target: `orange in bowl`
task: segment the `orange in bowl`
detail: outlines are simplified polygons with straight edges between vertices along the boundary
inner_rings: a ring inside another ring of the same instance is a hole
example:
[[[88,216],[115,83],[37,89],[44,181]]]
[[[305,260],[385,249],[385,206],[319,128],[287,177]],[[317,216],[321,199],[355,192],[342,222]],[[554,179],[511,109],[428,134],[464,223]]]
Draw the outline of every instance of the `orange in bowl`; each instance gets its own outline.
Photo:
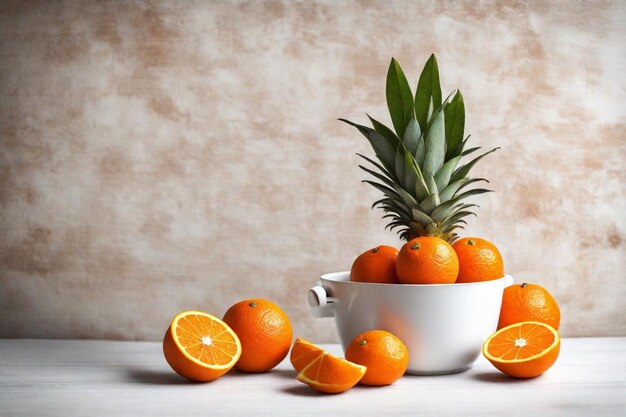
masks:
[[[396,259],[398,254],[398,250],[390,246],[380,245],[363,253],[356,258],[351,268],[350,276],[350,280],[356,282],[381,283],[399,283],[396,273]]]
[[[459,273],[456,282],[459,283],[485,281],[502,278],[504,275],[504,270],[502,257],[497,247],[490,242],[480,238],[463,238],[454,243],[452,246],[458,256],[459,264]]]
[[[459,270],[459,263],[458,258],[454,250],[449,243],[440,238],[432,236],[423,236],[414,239],[408,242],[401,248],[396,261],[396,270],[399,281],[404,284],[442,284],[453,283],[456,281]]]
[[[188,379],[201,382],[211,381],[218,378],[230,370],[240,357],[242,349],[239,339],[229,326],[214,316],[198,311],[184,311],[175,316],[164,336],[163,349],[166,360],[175,372]]]

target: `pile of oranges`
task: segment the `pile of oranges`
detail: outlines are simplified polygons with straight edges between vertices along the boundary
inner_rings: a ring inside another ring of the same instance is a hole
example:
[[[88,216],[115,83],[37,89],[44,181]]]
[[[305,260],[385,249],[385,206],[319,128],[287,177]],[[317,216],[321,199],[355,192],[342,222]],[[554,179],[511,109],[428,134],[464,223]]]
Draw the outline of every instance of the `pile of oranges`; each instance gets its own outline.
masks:
[[[292,347],[293,330],[288,317],[278,305],[263,299],[249,299],[237,303],[228,309],[222,319],[200,311],[185,311],[174,317],[164,337],[163,346],[165,358],[174,371],[186,378],[196,381],[213,381],[235,367],[241,372],[269,372],[286,357],[291,349],[290,361],[297,373],[297,380],[320,392],[329,393],[344,392],[357,384],[379,386],[392,384],[406,372],[410,355],[402,340],[385,330],[371,330],[358,335],[347,347],[344,358],[334,356],[308,341],[298,337]],[[493,244],[481,238],[464,238],[451,245],[440,238],[429,236],[414,239],[406,243],[400,251],[388,246],[379,246],[363,253],[354,261],[350,276],[351,281],[382,284],[441,284],[464,283],[493,280],[504,277],[502,256]],[[496,368],[508,375],[519,378],[531,378],[542,374],[557,360],[560,347],[560,338],[557,330],[560,323],[560,313],[558,305],[550,293],[539,285],[522,283],[505,288],[497,332],[488,338],[483,345],[483,354]]]
[[[503,259],[497,247],[487,240],[473,237],[460,239],[452,245],[440,238],[433,236],[422,236],[409,241],[399,250],[389,246],[379,246],[362,253],[353,263],[350,274],[350,281],[381,284],[445,284],[478,282],[504,278]],[[539,285],[523,283],[505,288],[497,331],[484,342],[483,354],[496,368],[509,375],[520,378],[531,378],[542,374],[557,360],[560,347],[560,338],[558,332],[560,321],[560,312],[557,302],[547,290]]]
[[[193,381],[206,382],[219,378],[234,367],[240,371],[257,373],[270,371],[286,357],[291,347],[292,329],[289,319],[282,309],[272,302],[261,299],[249,299],[235,304],[227,311],[222,320],[201,311],[183,311],[175,317],[166,332],[163,343],[164,355],[169,365],[180,375]],[[335,356],[299,337],[292,346],[290,360],[297,373],[297,379],[318,391],[326,393],[337,393],[346,391],[358,383],[373,386],[389,385],[402,376],[407,369],[409,357],[407,349],[400,339],[386,331],[372,330],[359,335],[346,350],[346,360]]]
[[[479,238],[466,238],[459,240],[452,245],[440,238],[433,236],[422,236],[414,239],[404,244],[400,251],[390,246],[379,246],[369,250],[360,255],[354,262],[351,270],[350,279],[357,282],[383,283],[422,284],[436,284],[461,283],[492,280],[504,277],[504,269],[502,257],[496,246],[486,240]]]
[[[165,357],[172,369],[182,376],[195,381],[208,382],[218,378],[234,367],[243,372],[265,372],[273,368],[285,358],[289,351],[293,335],[291,323],[282,309],[272,302],[261,299],[249,299],[237,303],[228,309],[222,320],[209,314],[198,311],[185,311],[175,316],[164,337],[163,348]]]

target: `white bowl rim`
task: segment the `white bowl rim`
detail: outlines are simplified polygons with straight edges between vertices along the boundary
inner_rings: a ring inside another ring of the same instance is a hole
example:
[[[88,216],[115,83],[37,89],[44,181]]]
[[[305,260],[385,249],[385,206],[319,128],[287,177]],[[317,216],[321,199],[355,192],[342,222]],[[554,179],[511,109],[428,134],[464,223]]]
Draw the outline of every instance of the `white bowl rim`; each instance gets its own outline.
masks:
[[[358,282],[350,281],[349,277],[350,275],[350,271],[341,271],[339,272],[335,272],[323,274],[319,277],[323,280],[345,283],[352,285],[380,286],[389,287],[399,287],[403,288],[410,287],[451,287],[468,286],[485,285],[498,282],[505,279],[511,275],[505,274],[503,277],[496,279],[484,281],[461,283],[426,284],[424,284],[380,283]],[[338,279],[339,276],[347,276],[347,279]]]

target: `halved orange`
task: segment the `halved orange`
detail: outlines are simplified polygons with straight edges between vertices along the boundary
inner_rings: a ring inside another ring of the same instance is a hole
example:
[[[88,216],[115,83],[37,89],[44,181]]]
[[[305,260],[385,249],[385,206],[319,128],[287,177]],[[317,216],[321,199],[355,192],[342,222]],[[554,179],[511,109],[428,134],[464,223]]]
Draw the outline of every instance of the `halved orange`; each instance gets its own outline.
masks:
[[[306,340],[301,338],[297,338],[292,348],[290,358],[291,363],[295,370],[299,372],[303,370],[308,365],[324,353],[326,351]]]
[[[163,349],[166,360],[173,370],[182,376],[191,380],[204,382],[214,380],[229,371],[236,363],[242,352],[241,344],[237,336],[231,328],[216,317],[200,311],[183,311],[174,318],[164,337]]]
[[[510,325],[499,330],[489,337],[483,344],[483,354],[497,369],[506,374],[518,378],[534,378],[544,373],[554,364],[558,357],[560,349],[560,337],[558,331],[549,325],[540,322],[528,321]]]
[[[342,358],[335,357],[327,352],[323,352],[320,356],[303,369],[297,376],[297,380],[306,384],[318,391],[326,393],[341,393],[351,388],[358,383],[365,374],[367,367],[350,362]]]

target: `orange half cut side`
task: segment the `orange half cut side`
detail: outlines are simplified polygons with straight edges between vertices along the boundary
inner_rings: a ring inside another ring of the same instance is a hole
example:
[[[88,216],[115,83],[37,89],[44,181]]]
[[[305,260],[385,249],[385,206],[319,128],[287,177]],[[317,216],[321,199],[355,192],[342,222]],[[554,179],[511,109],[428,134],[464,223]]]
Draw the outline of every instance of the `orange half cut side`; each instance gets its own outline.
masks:
[[[351,388],[357,384],[365,374],[367,367],[350,362],[342,358],[337,357],[325,352],[303,369],[297,376],[297,380],[306,384],[318,391],[326,393],[341,393]]]
[[[222,375],[232,368],[240,357],[242,350],[240,341],[232,329],[222,321],[212,315],[199,311],[184,311],[174,318],[164,338],[164,352],[168,362],[176,372],[190,379],[201,381],[210,381]]]
[[[514,324],[501,329],[488,338],[483,345],[483,354],[495,367],[504,373],[519,378],[532,378],[540,375],[553,365],[558,356],[560,348],[560,337],[558,331],[544,323],[528,321]]]
[[[290,361],[295,370],[299,372],[324,353],[326,351],[306,340],[301,338],[297,338],[291,350]]]

